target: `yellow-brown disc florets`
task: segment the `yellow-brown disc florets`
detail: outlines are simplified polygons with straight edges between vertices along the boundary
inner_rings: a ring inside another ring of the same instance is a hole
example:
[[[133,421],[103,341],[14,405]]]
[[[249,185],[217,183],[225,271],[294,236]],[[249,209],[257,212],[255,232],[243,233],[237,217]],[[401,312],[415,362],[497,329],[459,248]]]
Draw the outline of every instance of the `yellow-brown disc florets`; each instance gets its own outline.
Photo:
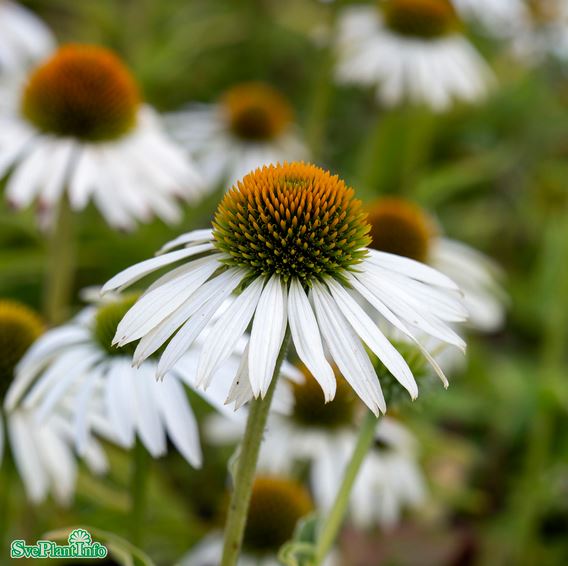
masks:
[[[443,36],[456,31],[459,27],[459,20],[456,12],[450,0],[385,0],[379,3],[383,11],[386,25],[395,32],[405,36],[423,38],[434,38]]]
[[[384,198],[378,200],[368,208],[368,217],[371,227],[370,233],[372,240],[370,247],[382,251],[406,257],[423,262],[427,261],[431,238],[436,234],[433,223],[427,214],[418,206],[411,202],[396,198]]]
[[[128,355],[132,356],[136,347],[136,343],[131,343],[121,347],[112,346],[112,344],[118,325],[122,319],[141,296],[137,293],[128,293],[121,297],[101,305],[95,314],[93,330],[93,334],[96,341],[105,352],[110,355]]]
[[[277,90],[266,84],[253,82],[235,86],[225,93],[222,99],[222,105],[227,115],[232,133],[237,137],[249,141],[268,141],[277,137],[288,128],[293,119],[293,113],[292,108],[286,99]]]
[[[0,398],[4,394],[13,379],[15,367],[29,348],[42,333],[44,329],[43,321],[31,309],[17,302],[5,300],[0,300]]]
[[[538,25],[546,25],[561,20],[562,0],[528,0],[528,6],[530,14],[534,22]]]
[[[293,481],[277,477],[261,476],[255,480],[253,488],[244,536],[243,545],[246,551],[257,553],[275,553],[286,542],[291,538],[298,521],[313,509],[313,503],[306,489],[301,485]]]
[[[86,141],[102,141],[116,139],[130,131],[135,126],[140,102],[138,88],[132,76],[119,59],[109,51],[100,47],[80,45],[69,45],[61,48],[47,61],[31,74],[23,94],[22,111],[25,117],[41,131],[59,136],[67,136]]]
[[[354,198],[354,191],[337,177],[313,165],[300,163],[264,167],[249,174],[226,194],[219,206],[215,216],[213,233],[216,247],[230,256],[226,263],[246,268],[255,276],[278,274],[285,282],[295,276],[307,287],[315,280],[328,275],[341,278],[344,271],[352,268],[365,257],[370,239],[367,234],[370,228],[360,201]]]
[[[352,388],[336,370],[337,387],[335,396],[332,401],[325,403],[321,387],[305,366],[299,366],[305,378],[304,382],[293,383],[293,390],[295,402],[292,416],[295,421],[304,426],[330,429],[352,425],[359,402]]]

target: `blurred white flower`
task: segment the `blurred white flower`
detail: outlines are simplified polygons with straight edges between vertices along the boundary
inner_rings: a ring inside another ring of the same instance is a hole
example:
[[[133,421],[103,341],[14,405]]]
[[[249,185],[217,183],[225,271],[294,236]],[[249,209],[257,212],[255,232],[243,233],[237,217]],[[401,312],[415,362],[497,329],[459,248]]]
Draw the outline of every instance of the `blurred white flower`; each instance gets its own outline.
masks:
[[[243,550],[237,563],[238,566],[278,566],[282,563],[276,557],[281,546],[291,539],[298,521],[310,513],[313,509],[312,501],[307,491],[299,484],[282,476],[261,475],[256,478],[253,487],[243,542]],[[223,549],[223,534],[215,532],[205,538],[187,553],[179,562],[180,566],[217,566],[220,562]],[[324,566],[335,566],[340,563],[334,553],[324,562]]]
[[[60,412],[56,412],[43,422],[38,422],[34,412],[19,408],[5,413],[7,433],[13,458],[29,499],[34,503],[42,503],[51,492],[59,505],[70,505],[74,494],[78,469],[78,463],[74,448],[73,427],[69,419]],[[96,439],[90,438],[86,444],[82,458],[92,473],[101,475],[107,471],[108,464],[104,451]],[[0,430],[0,462],[2,458],[2,450],[3,434]],[[0,415],[0,429],[2,429],[2,419]]]
[[[196,161],[209,186],[214,189],[222,184],[228,189],[249,172],[264,165],[306,159],[309,154],[293,121],[293,110],[283,95],[268,85],[261,83],[245,83],[234,86],[225,93],[216,104],[200,104],[166,116],[166,126],[176,140],[185,147]]]
[[[20,408],[6,408],[11,410],[0,410],[0,464],[2,464],[4,451],[9,448],[29,498],[33,502],[38,503],[44,500],[51,491],[58,504],[69,504],[73,496],[78,465],[73,449],[70,434],[70,423],[63,413],[59,412],[54,414],[42,424],[38,424],[33,413]],[[1,300],[0,305],[0,402],[9,394],[9,388],[13,381],[16,366],[34,341],[43,333],[43,322],[33,311],[21,304],[11,301]],[[96,441],[88,442],[84,456],[87,464],[96,474],[105,471],[107,463],[104,454]],[[5,433],[8,440],[8,447],[5,447]]]
[[[53,414],[68,413],[74,441],[78,454],[85,454],[95,433],[125,448],[132,448],[137,436],[151,455],[158,458],[167,452],[167,436],[191,466],[201,466],[201,449],[196,421],[187,396],[186,386],[193,387],[197,358],[195,352],[187,352],[167,374],[162,382],[156,382],[157,361],[149,359],[139,368],[132,366],[132,349],[119,350],[110,346],[117,323],[135,300],[136,296],[132,296],[112,297],[99,305],[86,308],[73,320],[44,334],[32,347],[18,366],[15,380],[6,397],[6,409],[11,410],[17,407],[34,412],[38,423],[47,422]],[[230,415],[231,411],[223,403],[231,380],[238,368],[239,358],[232,356],[216,370],[217,388],[201,394],[210,404]]]
[[[334,398],[336,387],[335,375],[324,353],[324,342],[342,375],[374,414],[387,409],[381,387],[363,342],[374,352],[414,399],[419,390],[408,365],[360,304],[363,300],[416,342],[413,327],[464,350],[465,342],[447,325],[466,318],[458,287],[448,278],[423,264],[367,248],[369,226],[354,193],[340,179],[312,165],[297,163],[261,168],[246,176],[221,201],[211,230],[201,230],[182,235],[162,248],[162,255],[130,267],[107,282],[102,291],[123,289],[156,270],[184,260],[183,264],[158,279],[119,322],[114,342],[121,347],[141,338],[133,358],[138,363],[167,343],[158,365],[158,376],[164,375],[189,348],[233,291],[241,290],[227,311],[220,316],[202,350],[196,377],[197,386],[208,386],[214,379],[215,370],[228,356],[251,323],[250,339],[232,390],[244,387],[257,398],[267,393],[288,326],[297,354],[319,382],[328,401]],[[444,375],[424,348],[423,352],[445,381]]]
[[[527,0],[525,17],[521,21],[512,38],[512,45],[513,53],[522,61],[529,64],[539,64],[548,58],[554,58],[564,61],[568,58],[568,2],[564,0]]]
[[[261,447],[258,467],[263,473],[285,475],[294,471],[299,463],[309,463],[309,485],[317,507],[325,513],[333,504],[342,480],[344,471],[352,456],[357,439],[357,424],[361,405],[345,381],[339,377],[336,398],[327,404],[313,377],[306,370],[305,381],[293,384],[294,402],[288,415],[272,413],[268,420],[265,439]],[[403,509],[417,507],[423,503],[425,495],[424,483],[418,462],[416,441],[411,432],[398,422],[388,417],[382,417],[377,428],[375,446],[367,456],[355,485],[350,505],[351,515],[356,524],[365,528],[377,525],[392,527],[399,521]],[[244,421],[238,426],[221,415],[213,415],[205,422],[205,432],[209,440],[218,445],[232,444],[240,440],[244,430]]]
[[[22,6],[9,0],[2,0],[0,4],[0,74],[15,73],[23,71],[31,64],[36,62],[49,54],[55,47],[55,40],[51,32],[43,22],[30,11]]]
[[[426,492],[424,479],[418,460],[416,440],[410,431],[395,420],[385,417],[380,421],[377,429],[375,446],[368,454],[359,472],[351,494],[350,507],[350,515],[355,525],[364,528],[372,528],[378,524],[384,528],[392,528],[398,524],[405,509],[419,509],[426,501]],[[333,501],[335,494],[329,493],[329,501]],[[329,472],[334,472],[332,467]]]
[[[505,322],[505,305],[508,300],[500,282],[503,278],[503,272],[496,263],[485,255],[462,243],[441,237],[432,219],[417,204],[400,198],[383,198],[377,200],[368,207],[372,241],[370,247],[426,263],[455,281],[464,296],[464,302],[469,314],[468,323],[479,331],[494,332],[502,328]]]
[[[465,20],[480,24],[487,32],[496,37],[501,38],[512,38],[529,16],[526,4],[523,0],[452,0],[461,17]]]
[[[494,78],[491,70],[467,39],[460,31],[456,14],[448,0],[386,0],[375,5],[348,7],[340,15],[337,42],[337,62],[336,77],[340,83],[376,87],[378,101],[389,107],[398,106],[405,103],[423,104],[438,112],[446,111],[456,101],[476,102],[485,97]]]
[[[170,223],[180,221],[181,213],[177,200],[195,200],[203,194],[200,179],[193,165],[183,154],[183,150],[167,138],[153,109],[141,103],[136,83],[121,61],[106,49],[90,46],[71,45],[61,48],[12,91],[8,91],[0,112],[0,176],[8,175],[5,192],[6,198],[14,207],[24,208],[36,200],[47,223],[61,198],[68,198],[73,210],[83,210],[91,199],[111,226],[124,229],[133,229],[137,221],[146,222],[155,215]]]

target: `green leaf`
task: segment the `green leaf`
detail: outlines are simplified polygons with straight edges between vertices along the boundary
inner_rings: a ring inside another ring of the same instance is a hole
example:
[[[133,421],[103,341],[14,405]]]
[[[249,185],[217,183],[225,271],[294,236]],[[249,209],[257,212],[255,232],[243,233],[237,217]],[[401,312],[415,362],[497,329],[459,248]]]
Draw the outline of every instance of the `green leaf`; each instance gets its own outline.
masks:
[[[316,547],[317,535],[319,527],[319,516],[314,513],[299,521],[292,540],[284,545],[280,550],[279,555],[279,560],[287,566],[312,566],[314,563]]]

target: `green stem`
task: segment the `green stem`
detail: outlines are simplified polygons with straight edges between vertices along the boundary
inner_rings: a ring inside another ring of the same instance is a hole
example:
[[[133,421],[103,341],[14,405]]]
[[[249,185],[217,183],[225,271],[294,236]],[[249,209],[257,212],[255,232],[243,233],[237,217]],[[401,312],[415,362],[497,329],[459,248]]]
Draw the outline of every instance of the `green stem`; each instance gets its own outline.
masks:
[[[142,541],[143,529],[145,518],[147,499],[147,488],[150,465],[150,461],[146,449],[140,440],[137,440],[133,452],[132,463],[131,486],[131,542],[138,547]]]
[[[10,495],[12,487],[12,482],[15,470],[14,469],[15,464],[12,459],[9,447],[4,445],[4,459],[1,470],[0,495],[0,551],[4,557],[8,551],[5,547],[8,541],[10,518]],[[6,431],[6,421],[0,412],[0,419],[4,419],[3,427],[4,435]],[[3,439],[6,443],[7,438]]]
[[[568,298],[565,291],[568,284],[568,269],[565,259],[568,249],[568,219],[564,213],[564,217],[550,219],[544,234],[541,271],[544,275],[545,283],[536,295],[549,298],[543,313],[544,326],[535,411],[532,419],[525,462],[519,491],[522,495],[518,515],[518,527],[517,540],[519,540],[517,560],[519,564],[527,565],[539,563],[538,527],[541,517],[544,496],[543,487],[547,485],[543,480],[547,467],[554,438],[554,426],[557,410],[549,391],[554,388],[556,380],[564,378],[564,359],[568,328],[567,314],[568,310]]]
[[[331,78],[331,74],[334,63],[334,55],[329,49],[323,56],[323,60],[321,63],[314,87],[306,129],[306,140],[311,152],[311,158],[315,163],[321,158],[323,143],[326,132],[327,118],[332,100],[333,90],[333,82]]]
[[[235,566],[239,558],[248,512],[258,457],[269,411],[281,366],[287,352],[289,340],[289,331],[287,331],[279,353],[269,389],[264,399],[259,398],[251,402],[245,433],[241,444],[235,477],[234,488],[230,501],[225,529],[223,554],[220,566]]]
[[[332,507],[320,529],[316,546],[314,566],[321,566],[334,544],[344,519],[349,501],[352,489],[365,457],[373,444],[377,422],[377,418],[369,411],[362,422],[357,441],[352,457],[344,473],[343,479]]]
[[[74,272],[75,247],[73,231],[73,214],[67,198],[63,197],[60,202],[56,219],[50,235],[48,247],[48,263],[45,284],[44,313],[47,320],[52,324],[57,324],[65,320],[68,313],[73,286]]]
[[[358,166],[358,175],[360,182],[360,187],[369,197],[384,194],[408,194],[417,174],[429,157],[432,138],[434,134],[435,117],[429,110],[422,107],[401,106],[400,108],[385,110],[379,113],[374,127],[371,131],[362,149]]]

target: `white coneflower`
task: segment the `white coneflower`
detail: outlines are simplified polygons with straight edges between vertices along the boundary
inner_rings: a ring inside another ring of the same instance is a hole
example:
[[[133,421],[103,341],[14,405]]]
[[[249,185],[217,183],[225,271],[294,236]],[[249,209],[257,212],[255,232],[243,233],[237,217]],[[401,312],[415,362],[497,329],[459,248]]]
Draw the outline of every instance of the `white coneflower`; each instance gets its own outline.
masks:
[[[368,454],[360,470],[352,491],[349,508],[350,517],[356,526],[363,528],[371,528],[377,525],[387,528],[391,528],[398,524],[405,509],[417,509],[425,503],[426,497],[425,481],[419,465],[416,440],[410,431],[396,420],[386,417],[378,425],[375,438],[375,445]],[[335,494],[330,492],[329,501],[331,502]]]
[[[18,93],[10,93],[16,104],[0,112],[0,176],[8,175],[5,192],[7,200],[18,209],[36,200],[47,218],[65,194],[73,210],[83,209],[91,199],[110,225],[131,230],[138,221],[148,221],[155,215],[168,222],[178,221],[182,216],[176,199],[192,200],[200,196],[200,180],[193,166],[185,157],[182,150],[165,136],[154,110],[141,102],[137,84],[122,62],[108,50],[96,46],[69,45],[59,49],[55,54],[31,73]]]
[[[55,48],[55,41],[52,34],[45,24],[30,11],[18,4],[7,0],[1,0],[0,5],[0,73],[14,73],[21,72],[29,65],[48,55]]]
[[[525,16],[518,26],[512,39],[513,45],[513,52],[523,61],[533,64],[537,64],[550,57],[565,61],[568,57],[568,3],[564,0],[527,0]]]
[[[351,455],[356,439],[356,429],[357,415],[362,406],[350,386],[341,376],[337,375],[337,387],[334,399],[326,403],[319,384],[304,366],[302,370],[304,379],[296,381],[291,387],[293,397],[287,411],[283,413],[275,410],[268,419],[266,439],[262,446],[259,461],[259,468],[267,473],[288,474],[293,471],[298,462],[310,462],[310,483],[317,505],[328,505],[330,492],[334,495],[339,483],[341,473]],[[223,415],[212,415],[207,420],[205,425],[207,436],[211,442],[217,445],[231,444],[240,440],[244,431],[244,421],[238,426]]]
[[[158,377],[164,375],[188,349],[231,292],[239,290],[230,307],[220,316],[202,350],[196,378],[197,385],[207,387],[215,372],[251,323],[251,336],[235,383],[247,380],[255,397],[266,395],[288,326],[298,356],[320,384],[328,401],[335,397],[336,385],[334,372],[324,353],[324,343],[334,363],[354,390],[375,414],[386,409],[382,390],[364,345],[368,346],[414,398],[419,392],[410,368],[365,310],[376,310],[414,341],[413,328],[464,349],[464,342],[446,323],[464,320],[466,313],[458,287],[449,278],[421,263],[367,248],[370,226],[353,190],[337,177],[310,164],[294,163],[261,168],[248,175],[227,193],[218,207],[212,229],[186,233],[164,247],[161,255],[131,267],[109,280],[102,291],[120,289],[163,267],[182,261],[181,265],[158,279],[128,312],[118,326],[115,341],[121,347],[141,338],[133,358],[139,362],[168,342],[158,364]],[[435,361],[423,351],[444,378]],[[369,302],[368,309],[360,306],[362,300]]]
[[[19,408],[15,410],[0,411],[0,464],[5,449],[4,426],[13,458],[30,500],[37,503],[43,501],[51,491],[59,504],[68,504],[73,496],[78,465],[73,450],[70,434],[70,424],[63,414],[56,412],[42,424],[38,424],[33,413]],[[43,333],[43,323],[35,313],[23,305],[10,301],[0,301],[0,400],[3,399],[14,377],[15,367],[31,345]],[[85,448],[85,462],[95,473],[105,471],[107,464],[104,454],[96,442],[92,440]]]
[[[313,504],[308,492],[299,484],[282,476],[257,476],[252,489],[251,500],[243,542],[243,551],[238,560],[238,566],[277,566],[281,563],[276,557],[281,546],[291,539],[298,521],[313,511]],[[220,563],[223,546],[223,539],[221,533],[214,533],[203,540],[180,561],[180,565],[193,566],[214,566]]]
[[[250,171],[267,164],[305,159],[307,155],[307,150],[293,121],[293,111],[291,105],[282,94],[267,84],[254,82],[235,85],[223,94],[218,103],[198,106],[172,114],[166,120],[172,133],[193,155],[209,185],[216,188],[222,183],[230,186]]]
[[[395,106],[407,102],[426,105],[437,111],[445,111],[456,100],[474,102],[484,97],[493,78],[490,69],[460,30],[460,23],[454,9],[449,0],[384,0],[373,5],[348,8],[340,15],[337,48],[338,65],[337,77],[340,82],[376,87],[378,99],[387,106]]]
[[[71,416],[75,444],[79,453],[83,453],[94,432],[126,448],[132,447],[137,436],[154,458],[166,454],[168,437],[186,460],[193,466],[201,465],[201,451],[196,421],[187,397],[185,384],[191,386],[196,367],[195,360],[191,353],[181,359],[168,373],[162,383],[156,382],[157,361],[149,360],[139,368],[132,367],[132,347],[118,349],[111,346],[118,322],[134,303],[138,295],[114,297],[96,307],[88,307],[70,322],[47,332],[30,350],[18,367],[16,379],[7,397],[7,408],[18,406],[35,412],[37,420],[41,422],[55,411],[66,410]],[[226,384],[224,395],[238,366],[238,359],[233,358],[217,370],[218,381]],[[219,408],[223,407],[223,399],[210,394],[206,399]]]
[[[339,376],[337,392],[333,401],[326,403],[314,378],[304,369],[304,380],[293,384],[294,397],[291,410],[288,415],[272,414],[268,421],[266,439],[261,448],[259,467],[264,473],[291,474],[299,463],[309,463],[309,484],[317,507],[325,512],[331,507],[342,479],[343,472],[351,457],[357,438],[357,424],[362,406],[345,380]],[[424,486],[416,455],[416,441],[405,427],[391,418],[384,417],[377,426],[375,447],[367,455],[352,493],[350,508],[352,518],[358,526],[369,527],[373,525],[392,526],[398,521],[402,508],[418,506],[424,500]],[[205,424],[208,438],[217,445],[239,441],[244,429],[221,415],[212,415]],[[368,500],[361,503],[366,494]]]
[[[478,330],[492,332],[499,330],[504,325],[506,296],[498,281],[503,278],[501,270],[494,261],[472,248],[462,243],[442,237],[439,233],[435,223],[417,204],[400,198],[381,198],[368,207],[372,241],[369,247],[429,264],[455,281],[464,295],[464,301],[469,313],[469,323]]]
[[[511,38],[518,31],[520,26],[527,16],[527,8],[524,0],[452,0],[461,17],[465,20],[481,25],[484,30],[497,37],[502,37]]]

